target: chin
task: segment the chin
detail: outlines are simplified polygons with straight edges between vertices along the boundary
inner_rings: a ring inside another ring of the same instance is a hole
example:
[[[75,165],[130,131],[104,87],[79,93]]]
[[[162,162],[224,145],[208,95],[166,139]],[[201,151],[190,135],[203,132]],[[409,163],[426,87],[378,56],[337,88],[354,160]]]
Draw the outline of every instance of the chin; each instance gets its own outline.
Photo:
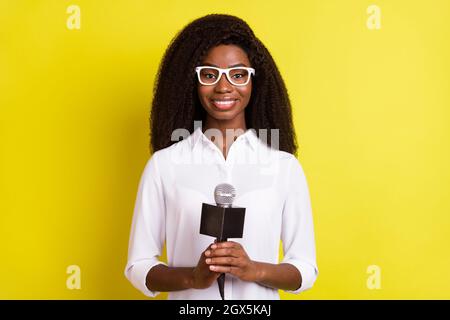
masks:
[[[219,119],[231,119],[235,117],[244,110],[239,110],[235,109],[219,111],[215,109],[210,109],[209,112],[210,110],[209,114],[213,117]]]
[[[214,113],[209,115],[215,119],[220,120],[231,120],[237,116],[234,114],[217,113]]]

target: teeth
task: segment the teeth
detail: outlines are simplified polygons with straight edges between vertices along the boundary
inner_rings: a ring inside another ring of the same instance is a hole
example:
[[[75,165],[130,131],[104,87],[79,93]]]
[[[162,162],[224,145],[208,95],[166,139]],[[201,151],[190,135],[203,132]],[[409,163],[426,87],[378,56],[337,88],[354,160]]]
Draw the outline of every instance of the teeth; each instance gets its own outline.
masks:
[[[235,100],[228,100],[222,101],[218,100],[214,100],[215,103],[222,105],[228,105],[234,103]]]

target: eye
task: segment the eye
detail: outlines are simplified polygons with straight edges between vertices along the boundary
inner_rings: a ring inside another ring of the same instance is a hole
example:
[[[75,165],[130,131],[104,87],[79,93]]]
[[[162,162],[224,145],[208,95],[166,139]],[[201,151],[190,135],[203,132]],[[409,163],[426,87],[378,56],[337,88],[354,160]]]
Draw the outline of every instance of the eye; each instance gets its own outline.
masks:
[[[217,77],[216,71],[212,70],[204,69],[206,70],[202,70],[201,75],[204,79],[213,79]]]
[[[241,78],[245,76],[244,74],[239,73],[232,76],[235,78]]]

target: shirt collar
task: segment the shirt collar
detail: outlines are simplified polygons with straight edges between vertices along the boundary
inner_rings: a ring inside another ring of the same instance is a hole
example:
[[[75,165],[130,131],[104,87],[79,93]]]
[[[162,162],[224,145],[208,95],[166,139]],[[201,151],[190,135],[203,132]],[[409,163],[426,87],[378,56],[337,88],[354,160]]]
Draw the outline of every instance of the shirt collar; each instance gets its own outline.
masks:
[[[246,141],[249,145],[253,151],[255,151],[259,140],[259,138],[257,137],[255,129],[250,128],[252,129],[247,129],[244,133],[237,138],[238,139],[242,139]],[[197,144],[203,142],[212,142],[206,136],[203,132],[201,127],[197,127],[191,135],[191,146],[193,150]]]

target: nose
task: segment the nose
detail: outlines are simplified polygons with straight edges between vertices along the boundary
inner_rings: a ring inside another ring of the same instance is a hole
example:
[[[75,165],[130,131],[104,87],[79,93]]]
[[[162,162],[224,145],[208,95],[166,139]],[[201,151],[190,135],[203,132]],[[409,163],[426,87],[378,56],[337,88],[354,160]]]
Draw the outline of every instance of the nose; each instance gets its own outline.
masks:
[[[215,91],[218,92],[222,93],[226,92],[230,92],[233,90],[233,86],[228,80],[225,74],[222,74],[218,82],[215,86]]]

